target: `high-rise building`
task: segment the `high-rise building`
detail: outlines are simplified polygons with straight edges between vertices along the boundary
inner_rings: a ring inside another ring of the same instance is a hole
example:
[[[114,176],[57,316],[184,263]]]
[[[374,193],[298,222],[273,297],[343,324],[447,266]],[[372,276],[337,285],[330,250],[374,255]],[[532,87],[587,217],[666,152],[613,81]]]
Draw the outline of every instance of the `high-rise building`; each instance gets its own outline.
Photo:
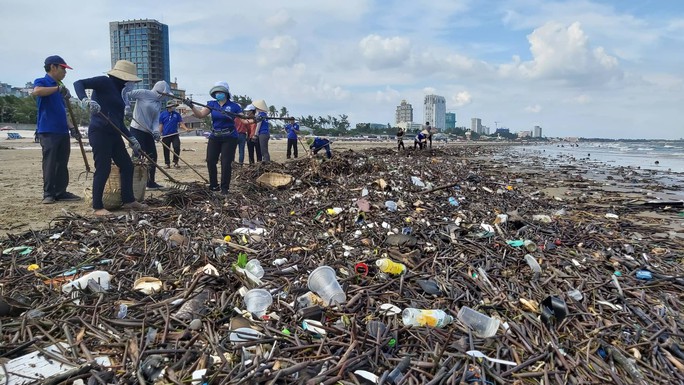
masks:
[[[481,119],[479,118],[471,118],[471,131],[478,134],[482,134],[483,128],[482,129]]]
[[[137,88],[150,89],[157,81],[164,80],[170,83],[169,37],[168,26],[152,19],[133,20],[110,22],[110,35],[111,57],[112,66],[119,60],[128,60],[136,64],[137,74],[142,80]]]
[[[448,129],[455,129],[456,127],[456,114],[452,112],[447,112],[445,115],[445,128]]]
[[[542,136],[542,127],[540,126],[534,126],[533,135],[533,137],[536,137],[541,138]]]
[[[413,110],[412,105],[405,100],[402,100],[400,105],[396,107],[395,119],[396,123],[409,122],[413,122]]]
[[[439,130],[443,130],[445,127],[446,101],[443,96],[433,95],[426,95],[424,99],[424,122],[430,122],[431,126]]]

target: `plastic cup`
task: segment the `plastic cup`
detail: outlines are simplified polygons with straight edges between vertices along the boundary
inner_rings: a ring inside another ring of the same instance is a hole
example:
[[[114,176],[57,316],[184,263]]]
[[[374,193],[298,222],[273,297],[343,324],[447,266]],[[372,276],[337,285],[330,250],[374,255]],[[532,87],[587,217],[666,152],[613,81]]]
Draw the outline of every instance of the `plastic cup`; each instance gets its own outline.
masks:
[[[309,289],[317,294],[322,298],[325,305],[336,303],[340,304],[346,302],[346,295],[337,280],[335,270],[328,266],[321,266],[314,270],[309,276],[307,285]]]
[[[464,306],[458,311],[457,317],[463,324],[471,328],[475,333],[477,335],[483,338],[491,337],[495,335],[500,323],[498,319],[495,319]]]
[[[266,314],[266,311],[273,301],[271,294],[267,290],[261,289],[251,289],[245,294],[244,298],[244,302],[247,310],[255,316],[260,318]]]
[[[247,262],[245,266],[245,270],[249,271],[251,274],[258,278],[262,278],[264,275],[264,270],[260,263],[260,261],[256,259],[252,259]]]

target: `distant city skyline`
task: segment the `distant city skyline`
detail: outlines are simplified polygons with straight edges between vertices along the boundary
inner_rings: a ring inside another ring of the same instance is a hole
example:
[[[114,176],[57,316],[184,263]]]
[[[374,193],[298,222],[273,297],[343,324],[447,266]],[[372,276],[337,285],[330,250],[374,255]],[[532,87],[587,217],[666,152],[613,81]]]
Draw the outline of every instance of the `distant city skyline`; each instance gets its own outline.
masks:
[[[59,53],[73,68],[64,80],[69,88],[76,79],[101,75],[111,68],[108,23],[115,20],[155,19],[169,27],[170,77],[197,100],[209,100],[208,91],[216,81],[227,80],[233,94],[265,99],[268,105],[286,106],[294,116],[348,116],[351,125],[368,122],[394,123],[396,105],[403,99],[413,103],[417,117],[425,95],[444,95],[448,111],[457,113],[462,123],[475,116],[493,130],[498,124],[516,131],[542,126],[548,136],[679,139],[684,131],[680,110],[684,102],[684,49],[684,2],[669,0],[644,3],[609,0],[456,0],[445,2],[407,2],[368,0],[311,3],[299,0],[284,2],[266,0],[243,7],[213,7],[210,11],[191,2],[168,0],[162,4],[125,0],[66,0],[39,5],[42,14],[50,15],[35,28],[35,3],[16,1],[4,2],[0,34],[5,37],[0,49],[3,58],[0,82],[20,86],[41,75],[44,58]],[[229,21],[230,33],[218,32]],[[47,44],[46,33],[56,35]]]

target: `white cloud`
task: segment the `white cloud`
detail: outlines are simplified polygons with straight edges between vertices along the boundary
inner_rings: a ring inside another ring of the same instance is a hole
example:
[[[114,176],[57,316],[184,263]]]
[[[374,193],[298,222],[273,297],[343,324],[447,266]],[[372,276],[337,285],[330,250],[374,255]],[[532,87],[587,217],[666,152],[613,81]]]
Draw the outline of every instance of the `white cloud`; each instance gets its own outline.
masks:
[[[524,110],[527,114],[528,113],[536,114],[541,112],[542,108],[539,104],[534,104],[536,105],[531,105],[524,108]]]
[[[299,54],[299,45],[296,39],[286,35],[284,36],[278,36],[271,39],[263,39],[259,42],[258,65],[266,67],[271,66],[288,65],[292,64]]]
[[[567,27],[555,22],[549,22],[533,31],[528,37],[533,60],[520,63],[517,68],[525,77],[536,78],[558,79],[568,84],[605,83],[616,78],[622,77],[622,73],[618,66],[617,58],[607,55],[602,47],[592,49],[589,44],[588,38],[582,30],[580,23],[575,22]]]
[[[400,66],[409,58],[411,49],[411,42],[406,38],[398,37],[384,38],[374,33],[363,38],[359,43],[360,53],[361,57],[369,68],[375,70]]]
[[[450,106],[461,107],[471,103],[472,99],[472,98],[471,94],[467,91],[461,91],[451,97],[450,104],[449,103]]]
[[[277,30],[283,30],[287,28],[287,27],[296,28],[296,22],[285,9],[281,9],[276,11],[266,19],[266,23],[268,26]]]

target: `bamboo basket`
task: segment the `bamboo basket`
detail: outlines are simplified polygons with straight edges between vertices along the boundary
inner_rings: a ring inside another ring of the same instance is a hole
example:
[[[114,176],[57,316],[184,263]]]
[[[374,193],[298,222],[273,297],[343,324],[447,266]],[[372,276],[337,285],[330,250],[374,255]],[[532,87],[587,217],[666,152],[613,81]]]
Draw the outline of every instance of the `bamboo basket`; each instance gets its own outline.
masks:
[[[260,186],[274,189],[287,187],[289,185],[293,182],[293,178],[291,175],[278,173],[264,173],[256,179],[257,184]]]
[[[119,169],[116,165],[112,165],[110,174],[105,186],[103,193],[103,204],[105,209],[110,210],[114,210],[120,208],[123,204],[121,196],[120,181],[120,173]],[[136,201],[140,202],[144,200],[145,196],[148,173],[147,166],[140,164],[135,164],[133,172],[133,191]],[[91,188],[86,188],[84,196],[92,202],[92,193]]]

